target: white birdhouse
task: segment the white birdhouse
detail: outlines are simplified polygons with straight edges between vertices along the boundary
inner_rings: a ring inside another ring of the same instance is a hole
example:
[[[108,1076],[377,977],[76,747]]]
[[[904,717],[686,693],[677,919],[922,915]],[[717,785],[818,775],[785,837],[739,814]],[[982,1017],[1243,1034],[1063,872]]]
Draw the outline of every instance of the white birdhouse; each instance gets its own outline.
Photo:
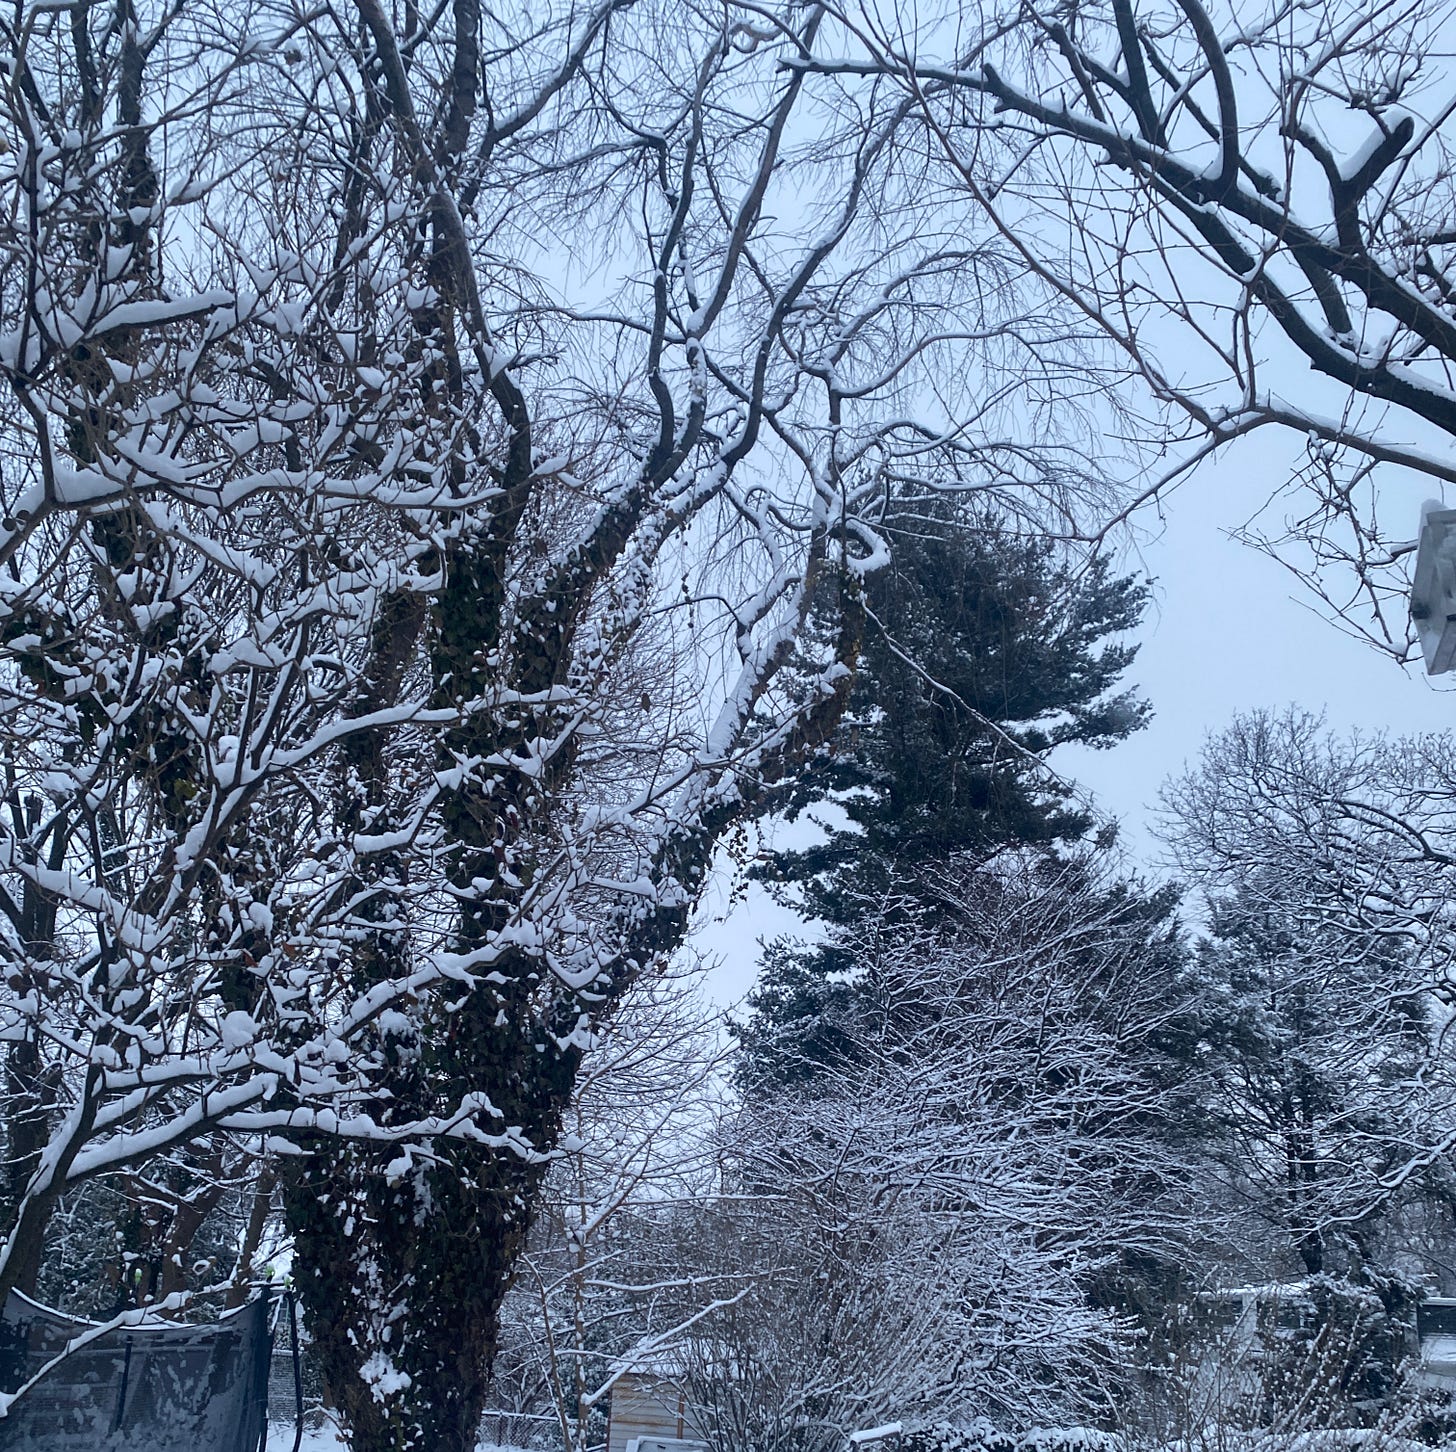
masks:
[[[1449,509],[1438,503],[1427,503],[1422,510],[1422,522],[1412,588],[1411,613],[1423,651],[1427,673],[1433,675],[1449,671],[1456,666],[1456,509]]]

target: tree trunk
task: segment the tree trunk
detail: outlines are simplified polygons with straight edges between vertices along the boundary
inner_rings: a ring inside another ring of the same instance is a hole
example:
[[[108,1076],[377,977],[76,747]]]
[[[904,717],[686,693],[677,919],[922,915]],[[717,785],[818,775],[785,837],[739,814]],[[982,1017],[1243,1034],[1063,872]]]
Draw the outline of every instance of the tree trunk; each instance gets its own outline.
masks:
[[[497,1347],[498,1315],[516,1257],[524,1242],[545,1168],[544,1157],[451,1140],[418,1159],[387,1143],[328,1148],[284,1166],[286,1220],[296,1243],[295,1274],[324,1380],[351,1431],[353,1452],[473,1452]],[[574,1072],[574,1055],[551,1049],[534,1056],[531,1035],[516,1033],[537,1064],[510,1050],[510,1029],[496,1025],[495,1001],[465,1007],[426,1054],[436,1061],[504,1049],[489,1068],[481,1055],[473,1081],[442,1072],[416,1076],[406,1059],[390,1093],[407,1099],[442,1082],[485,1089],[510,1125],[519,1125],[539,1153],[554,1143]],[[478,1125],[485,1132],[500,1133],[498,1118]]]

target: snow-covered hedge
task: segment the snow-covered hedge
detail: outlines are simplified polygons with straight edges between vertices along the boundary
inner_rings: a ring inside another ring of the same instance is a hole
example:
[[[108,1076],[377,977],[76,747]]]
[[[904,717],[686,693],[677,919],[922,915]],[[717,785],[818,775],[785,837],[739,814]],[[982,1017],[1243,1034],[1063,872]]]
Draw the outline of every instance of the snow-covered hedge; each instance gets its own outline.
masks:
[[[963,1429],[942,1425],[909,1431],[899,1441],[895,1452],[1428,1452],[1432,1445],[1451,1445],[1450,1439],[1438,1437],[1427,1440],[1376,1428],[1325,1429],[1296,1432],[1243,1431],[1211,1424],[1200,1435],[1150,1446],[1120,1434],[1086,1427],[1049,1428],[1009,1431],[982,1424]]]
[[[968,1428],[939,1425],[910,1431],[901,1438],[898,1452],[1127,1452],[1127,1442],[1117,1434],[1087,1427],[1037,1428],[1020,1431],[1010,1431],[978,1423]]]

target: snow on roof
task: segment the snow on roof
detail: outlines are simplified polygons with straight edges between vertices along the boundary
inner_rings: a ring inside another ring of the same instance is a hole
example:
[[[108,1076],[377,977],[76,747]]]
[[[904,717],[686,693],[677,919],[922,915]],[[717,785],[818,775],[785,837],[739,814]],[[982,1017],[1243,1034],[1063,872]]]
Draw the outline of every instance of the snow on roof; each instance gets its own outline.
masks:
[[[903,1430],[903,1424],[897,1421],[866,1429],[859,1430],[850,1434],[848,1440],[854,1446],[869,1444],[900,1434]]]

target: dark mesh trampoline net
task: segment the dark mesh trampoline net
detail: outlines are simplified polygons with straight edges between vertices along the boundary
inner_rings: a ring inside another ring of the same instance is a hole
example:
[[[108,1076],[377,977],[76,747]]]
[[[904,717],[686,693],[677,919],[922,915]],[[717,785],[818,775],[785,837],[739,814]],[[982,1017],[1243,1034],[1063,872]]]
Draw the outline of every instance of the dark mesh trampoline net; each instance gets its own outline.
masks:
[[[263,1431],[270,1353],[267,1301],[263,1297],[209,1325],[134,1325],[102,1331],[45,1370],[69,1343],[97,1329],[89,1323],[65,1317],[13,1292],[0,1315],[0,1390],[11,1396],[39,1372],[44,1374],[13,1400],[0,1420],[0,1452],[256,1452]]]

